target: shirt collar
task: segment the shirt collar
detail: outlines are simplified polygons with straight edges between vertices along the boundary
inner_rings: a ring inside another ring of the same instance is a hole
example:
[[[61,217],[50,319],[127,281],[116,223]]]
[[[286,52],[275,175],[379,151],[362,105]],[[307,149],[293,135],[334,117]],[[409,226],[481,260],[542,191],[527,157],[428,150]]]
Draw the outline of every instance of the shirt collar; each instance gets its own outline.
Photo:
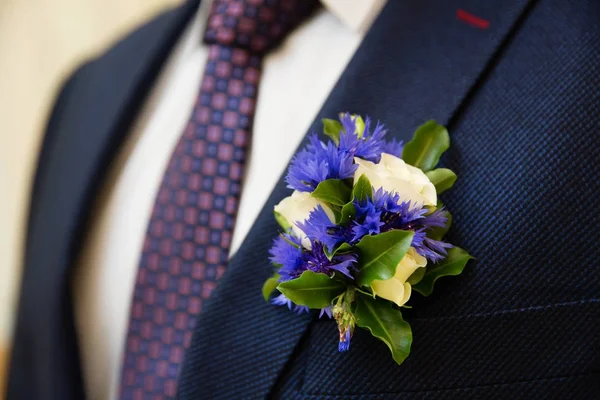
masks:
[[[375,18],[379,13],[387,0],[320,0],[324,7],[339,19],[349,28],[358,32],[366,32]]]

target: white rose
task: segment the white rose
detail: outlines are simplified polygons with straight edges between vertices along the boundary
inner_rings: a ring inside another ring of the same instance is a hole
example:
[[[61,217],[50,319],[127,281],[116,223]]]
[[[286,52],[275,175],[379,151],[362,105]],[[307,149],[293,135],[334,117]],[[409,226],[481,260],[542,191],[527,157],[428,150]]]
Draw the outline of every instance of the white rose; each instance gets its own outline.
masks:
[[[354,176],[354,182],[356,183],[361,175],[365,175],[375,189],[383,188],[385,191],[399,193],[402,202],[410,200],[413,205],[418,204],[432,206],[437,205],[437,196],[435,187],[425,173],[420,169],[407,164],[401,159],[389,154],[383,153],[380,161],[378,164],[355,157],[355,161],[358,166]]]
[[[310,242],[304,233],[296,224],[296,222],[303,222],[309,218],[310,212],[317,208],[318,204],[322,206],[331,221],[335,222],[335,217],[331,209],[322,201],[315,198],[308,192],[302,192],[295,190],[291,196],[285,198],[278,204],[274,207],[274,211],[284,217],[291,226],[293,233],[298,237],[302,238],[302,243],[305,248],[311,248]]]
[[[397,266],[395,275],[391,278],[387,280],[374,280],[371,284],[374,294],[380,297],[391,301],[400,306],[404,305],[410,298],[412,289],[410,284],[406,282],[411,275],[419,268],[425,267],[427,263],[426,258],[418,254],[412,246]]]

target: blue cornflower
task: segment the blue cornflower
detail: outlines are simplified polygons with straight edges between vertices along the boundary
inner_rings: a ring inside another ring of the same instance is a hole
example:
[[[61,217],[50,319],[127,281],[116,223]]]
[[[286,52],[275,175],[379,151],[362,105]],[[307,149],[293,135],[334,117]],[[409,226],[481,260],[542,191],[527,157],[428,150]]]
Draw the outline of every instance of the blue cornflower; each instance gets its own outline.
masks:
[[[325,253],[323,245],[316,241],[312,241],[312,249],[309,251],[304,251],[304,259],[305,261],[303,266],[305,270],[311,270],[314,272],[319,272],[331,275],[335,272],[338,272],[353,280],[351,269],[352,269],[357,260],[357,256],[352,253],[336,255],[330,261]]]
[[[422,228],[414,230],[414,235],[411,244],[412,248],[413,246],[417,251],[417,252],[423,256],[426,256],[423,254],[421,254],[420,249],[424,246],[424,242],[426,237],[426,234],[425,229]]]
[[[385,224],[384,231],[395,229],[411,229],[416,221],[421,220],[427,212],[427,209],[417,204],[411,204],[411,201],[401,201],[400,195],[395,192],[388,192],[383,190],[383,188],[380,188],[374,192],[372,201],[376,208],[382,210],[382,219]]]
[[[449,243],[425,237],[423,241],[423,245],[417,249],[418,253],[420,249],[420,254],[425,257],[432,262],[436,263],[444,259],[447,255],[447,249],[454,247]]]
[[[412,205],[410,201],[406,201],[399,204],[400,208],[398,212],[398,218],[389,221],[389,224],[398,227],[395,229],[418,229],[423,223],[424,217],[428,210],[422,206],[416,205]]]
[[[301,191],[313,191],[320,182],[329,179],[344,179],[352,177],[357,167],[353,161],[356,156],[376,163],[380,161],[381,155],[384,152],[400,157],[402,152],[402,143],[393,139],[389,142],[384,141],[387,131],[383,125],[377,122],[371,132],[371,119],[366,116],[364,133],[359,137],[356,126],[356,117],[352,117],[349,113],[343,113],[339,118],[342,128],[337,147],[331,140],[326,143],[319,140],[316,134],[312,134],[308,137],[309,142],[305,148],[294,156],[290,164],[286,180],[289,188]]]
[[[332,313],[332,307],[330,306],[328,306],[320,310],[319,319],[323,317],[325,314],[329,319],[333,318]]]
[[[424,217],[423,224],[429,228],[436,227],[445,227],[448,221],[447,213],[444,208],[439,208],[441,209],[437,209],[432,213]]]
[[[317,135],[313,133],[309,138],[309,143],[304,150],[300,151],[291,161],[286,178],[288,187],[299,191],[313,191],[317,186],[321,182],[328,179],[344,179],[353,177],[355,171],[357,167],[354,163],[352,154],[340,148],[330,141],[324,143],[318,139]]]
[[[317,241],[324,245],[331,253],[338,244],[345,242],[350,242],[352,235],[351,227],[340,226],[331,221],[322,206],[318,205],[314,210],[310,212],[308,219],[302,222],[297,222],[296,224],[305,234],[311,241]]]
[[[374,131],[370,133],[371,121],[368,116],[365,121],[365,128],[363,133],[360,138],[356,130],[356,117],[352,117],[348,112],[340,116],[340,120],[343,130],[340,135],[340,139],[339,148],[349,152],[354,157],[358,157],[375,162],[379,161],[383,147],[386,143],[384,137],[387,132],[382,124],[377,123]]]
[[[269,251],[271,257],[269,258],[272,263],[278,266],[286,266],[289,270],[294,270],[300,267],[302,255],[301,239],[289,234],[282,234],[273,240],[273,245]]]
[[[392,155],[396,157],[401,158],[402,157],[403,147],[403,143],[402,141],[398,141],[394,138],[392,138],[392,140],[385,143],[385,144],[382,149],[382,152],[385,153]]]
[[[373,203],[367,202],[364,206],[360,208],[357,205],[357,215],[360,213],[363,217],[359,223],[356,219],[353,223],[352,231],[353,233],[352,242],[358,242],[363,237],[367,235],[375,235],[379,233],[381,228],[384,224],[381,220],[381,211],[377,209]]]
[[[295,304],[283,294],[280,294],[271,300],[272,304],[284,306],[287,306],[289,310],[292,310],[298,314],[301,314],[305,312],[308,313],[310,309],[306,306],[299,306]]]
[[[387,192],[381,188],[374,192],[373,197],[354,202],[356,213],[352,230],[354,234],[351,240],[352,245],[356,243],[365,236],[389,231],[394,229],[415,231],[411,245],[418,253],[434,263],[443,259],[447,254],[447,249],[453,246],[447,243],[425,237],[427,230],[436,227],[445,227],[447,222],[447,212],[441,208],[426,216],[428,210],[422,206],[414,205],[409,201],[401,202],[399,194]]]
[[[341,243],[357,244],[364,236],[374,235],[394,229],[411,230],[416,231],[412,245],[418,249],[422,247],[426,229],[445,223],[446,219],[442,213],[435,213],[425,217],[427,209],[420,206],[412,206],[411,201],[401,202],[399,194],[387,192],[381,188],[374,193],[373,197],[362,200],[355,200],[353,204],[356,211],[354,219],[346,225],[337,225],[330,220],[326,212],[320,205],[309,214],[309,218],[305,221],[296,223],[311,241],[317,241],[331,253]]]
[[[312,241],[310,250],[302,247],[299,243],[298,239],[286,234],[275,239],[270,251],[272,262],[280,267],[279,271],[281,283],[299,277],[304,271],[309,270],[318,273],[324,273],[332,276],[336,272],[340,273],[353,280],[351,271],[357,260],[357,256],[352,253],[337,255],[330,260],[325,253],[322,242]]]
[[[340,352],[344,352],[348,350],[349,350],[350,346],[351,338],[351,330],[350,328],[346,329],[346,330],[344,335],[340,335],[340,339],[338,347],[338,351]]]
[[[400,201],[400,196],[396,193],[386,192],[381,188],[374,192],[373,197],[361,200],[355,200],[354,204],[356,211],[356,215],[353,222],[355,235],[352,240],[357,243],[362,237],[368,234],[375,234],[388,231],[393,229],[414,230],[415,221],[422,219],[427,210],[422,207],[416,206],[411,206],[411,201],[403,202]]]
[[[415,246],[417,252],[432,262],[436,263],[444,259],[447,255],[447,249],[454,247],[446,242],[429,238],[425,236],[424,232],[435,227],[445,227],[448,221],[448,215],[444,208],[441,208],[426,216],[420,221],[421,229],[419,230],[423,231],[423,237],[419,246]]]
[[[386,192],[383,188],[379,188],[373,195],[372,203],[375,207],[383,212],[392,213],[406,213],[409,211],[404,203],[400,201],[400,195],[395,192]]]
[[[340,139],[339,148],[350,153],[354,157],[358,157],[373,162],[378,163],[383,152],[391,154],[400,157],[402,152],[403,144],[393,139],[389,142],[385,142],[385,135],[388,133],[383,124],[377,122],[372,132],[371,127],[372,123],[370,117],[367,116],[364,123],[365,127],[363,133],[360,138],[356,130],[356,118],[347,113],[342,113],[339,118],[343,130],[340,135]]]

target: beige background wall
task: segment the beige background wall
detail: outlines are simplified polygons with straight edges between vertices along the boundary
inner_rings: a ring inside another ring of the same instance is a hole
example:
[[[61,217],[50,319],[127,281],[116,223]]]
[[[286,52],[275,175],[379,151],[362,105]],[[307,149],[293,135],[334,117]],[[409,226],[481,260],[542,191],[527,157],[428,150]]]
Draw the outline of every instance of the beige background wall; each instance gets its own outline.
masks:
[[[39,145],[48,113],[60,84],[80,61],[103,49],[138,24],[165,8],[181,2],[183,0],[0,0],[0,350],[0,399],[2,399],[7,350],[12,330],[21,259],[29,191]]]

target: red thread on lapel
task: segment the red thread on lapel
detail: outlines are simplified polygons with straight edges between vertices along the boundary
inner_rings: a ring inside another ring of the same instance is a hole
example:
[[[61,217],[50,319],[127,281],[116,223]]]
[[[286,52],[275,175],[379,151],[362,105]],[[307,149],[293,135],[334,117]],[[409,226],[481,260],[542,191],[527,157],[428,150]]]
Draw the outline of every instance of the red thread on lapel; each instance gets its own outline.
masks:
[[[458,19],[471,25],[481,29],[486,29],[490,26],[490,22],[477,16],[470,13],[462,9],[458,9],[456,14]]]

